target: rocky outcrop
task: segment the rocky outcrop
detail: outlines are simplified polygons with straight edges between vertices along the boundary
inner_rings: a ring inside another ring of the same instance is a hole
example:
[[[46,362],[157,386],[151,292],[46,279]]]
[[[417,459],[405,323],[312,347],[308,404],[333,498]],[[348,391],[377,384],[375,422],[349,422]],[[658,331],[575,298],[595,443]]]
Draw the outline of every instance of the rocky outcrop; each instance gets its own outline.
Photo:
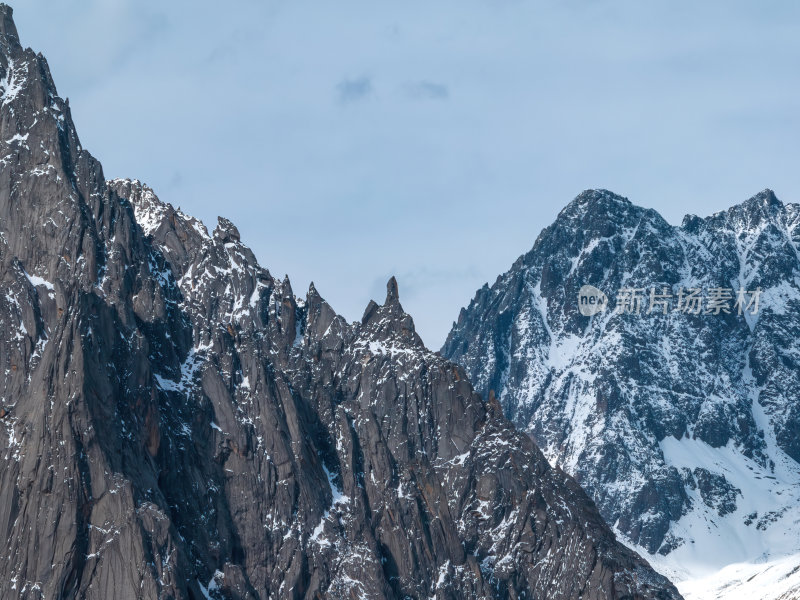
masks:
[[[384,304],[371,303],[360,323],[346,323],[311,286],[303,301],[295,296],[288,279],[278,280],[260,266],[233,224],[223,218],[211,234],[201,223],[164,203],[138,181],[105,181],[100,164],[81,147],[66,104],[56,92],[43,57],[21,47],[7,6],[1,5],[0,36],[0,281],[0,367],[4,370],[0,422],[0,527],[7,545],[0,553],[0,598],[550,598],[554,599],[679,598],[674,588],[631,551],[620,545],[580,487],[561,470],[550,466],[529,438],[513,429],[496,402],[485,402],[473,389],[462,369],[424,347],[391,279]]]
[[[738,562],[774,552],[797,551],[800,407],[796,399],[800,381],[800,207],[783,203],[769,189],[735,207],[707,218],[688,216],[680,227],[671,226],[654,211],[644,209],[606,190],[590,190],[577,197],[493,286],[481,288],[455,324],[441,353],[464,366],[480,394],[496,393],[508,417],[531,434],[550,461],[574,476],[596,501],[604,517],[631,542],[654,553],[686,552],[686,565],[698,560]],[[604,293],[610,302],[606,310],[581,310],[580,289],[587,284]],[[780,514],[770,535],[761,535],[749,514]],[[697,311],[688,299],[692,289],[705,301]],[[730,295],[715,309],[712,297]],[[737,305],[739,289],[746,292],[743,305]],[[632,290],[637,290],[638,304],[629,302]],[[759,291],[759,307],[749,304]]]

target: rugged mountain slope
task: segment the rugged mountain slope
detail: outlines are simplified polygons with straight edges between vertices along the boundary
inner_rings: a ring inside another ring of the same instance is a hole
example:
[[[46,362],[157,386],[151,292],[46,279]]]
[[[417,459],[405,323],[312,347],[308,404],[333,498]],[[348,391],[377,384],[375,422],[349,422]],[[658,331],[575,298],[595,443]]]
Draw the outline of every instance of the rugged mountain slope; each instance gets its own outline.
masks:
[[[580,194],[539,237],[532,248],[490,287],[483,287],[459,317],[441,353],[464,366],[481,394],[495,391],[508,417],[531,434],[550,461],[575,476],[597,503],[604,517],[632,543],[673,558],[672,567],[708,568],[797,550],[800,528],[800,341],[800,207],[783,204],[768,190],[731,209],[707,218],[687,217],[679,228],[668,225],[655,211],[643,209],[608,191],[596,190]],[[678,310],[678,296],[698,287],[708,299],[716,288],[730,288],[729,312]],[[607,294],[608,309],[584,317],[578,303],[579,289],[587,283]],[[641,288],[641,312],[625,311],[624,288]],[[745,309],[755,294],[747,294],[741,315],[736,304],[738,290],[754,291],[760,288],[759,308]],[[666,309],[657,302],[650,313],[650,290],[672,296]]]
[[[604,598],[679,598],[674,588],[632,552],[619,544],[581,488],[561,470],[552,468],[531,441],[504,418],[498,405],[475,394],[462,369],[424,348],[399,300],[396,282],[390,280],[384,305],[370,304],[361,323],[347,324],[311,287],[304,301],[297,300],[287,279],[280,281],[259,265],[231,223],[223,219],[210,235],[201,223],[160,202],[149,189],[132,180],[105,181],[100,164],[81,148],[66,103],[58,97],[43,57],[21,47],[7,6],[0,4],[0,280],[0,364],[4,373],[0,394],[0,524],[7,546],[0,554],[0,598]]]

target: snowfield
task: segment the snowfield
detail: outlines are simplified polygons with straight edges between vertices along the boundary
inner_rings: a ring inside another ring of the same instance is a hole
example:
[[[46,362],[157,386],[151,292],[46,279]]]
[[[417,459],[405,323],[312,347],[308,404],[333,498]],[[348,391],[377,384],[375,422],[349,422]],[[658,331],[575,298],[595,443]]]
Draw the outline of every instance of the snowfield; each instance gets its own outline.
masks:
[[[800,554],[761,564],[745,563],[733,564],[716,573],[706,577],[679,582],[677,586],[686,600],[797,600],[800,596]]]

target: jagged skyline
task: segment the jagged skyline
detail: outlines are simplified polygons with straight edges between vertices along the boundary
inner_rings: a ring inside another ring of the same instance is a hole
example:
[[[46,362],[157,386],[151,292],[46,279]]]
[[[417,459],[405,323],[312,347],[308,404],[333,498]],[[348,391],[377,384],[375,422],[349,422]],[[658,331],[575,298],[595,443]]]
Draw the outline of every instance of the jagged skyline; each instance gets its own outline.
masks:
[[[243,599],[281,598],[474,600],[539,597],[555,600],[680,600],[678,590],[617,539],[575,481],[549,465],[529,437],[515,429],[496,404],[475,393],[462,369],[424,346],[400,301],[397,281],[389,278],[384,304],[370,303],[361,323],[346,323],[312,287],[303,298],[261,266],[231,221],[221,217],[213,231],[164,203],[138,182],[105,179],[100,162],[80,143],[68,104],[59,96],[44,56],[21,46],[10,8],[0,2],[0,318],[0,466],[0,526],[7,538],[0,567],[1,597],[103,600],[108,598]]]
[[[162,197],[213,226],[219,213],[237,223],[261,262],[278,275],[289,273],[297,290],[312,281],[349,320],[358,319],[369,298],[379,298],[388,275],[397,275],[426,344],[438,348],[457,313],[483,282],[490,281],[531,246],[539,233],[583,188],[607,188],[658,211],[674,225],[688,211],[704,216],[741,202],[767,186],[788,203],[799,199],[796,108],[798,48],[794,31],[800,7],[787,1],[763,7],[741,3],[573,3],[547,7],[541,3],[494,2],[376,7],[355,1],[331,7],[277,3],[243,3],[228,12],[206,3],[31,1],[13,3],[24,43],[47,55],[62,94],[70,97],[83,143],[103,158],[107,177],[139,177]],[[90,36],[94,44],[74,44]]]

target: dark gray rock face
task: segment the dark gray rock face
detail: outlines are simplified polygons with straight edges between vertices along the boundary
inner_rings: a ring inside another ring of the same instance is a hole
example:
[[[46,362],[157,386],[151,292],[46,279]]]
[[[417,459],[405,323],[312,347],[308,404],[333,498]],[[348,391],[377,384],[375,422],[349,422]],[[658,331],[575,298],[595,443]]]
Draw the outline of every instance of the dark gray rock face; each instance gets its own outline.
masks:
[[[704,468],[699,467],[694,470],[694,476],[697,483],[697,487],[704,502],[709,506],[716,509],[719,515],[722,516],[736,511],[736,499],[737,495],[741,495],[741,491],[730,484],[724,476],[711,472]]]
[[[748,513],[774,503],[790,509],[777,527],[796,532],[800,451],[800,342],[800,206],[781,203],[769,189],[733,208],[707,218],[687,217],[679,228],[668,225],[656,212],[635,206],[626,199],[601,189],[582,193],[492,287],[483,287],[455,323],[441,354],[464,366],[480,394],[496,393],[508,417],[529,432],[550,461],[574,476],[596,501],[604,517],[633,543],[663,554],[718,530],[739,531]],[[732,289],[728,313],[715,314],[704,304],[699,315],[677,310],[678,296],[699,287],[707,298],[714,287]],[[578,295],[582,285],[593,285],[609,297],[610,307],[593,315],[581,314]],[[640,288],[641,313],[616,311],[623,288]],[[737,290],[762,291],[757,314],[736,308]],[[666,312],[657,301],[650,312],[650,289],[672,296]],[[676,521],[688,526],[675,530]]]
[[[680,595],[638,556],[618,543],[582,489],[562,471],[551,467],[534,444],[507,421],[496,401],[485,402],[473,389],[463,370],[423,346],[391,280],[384,305],[370,304],[361,323],[348,324],[312,288],[298,301],[287,278],[281,281],[260,267],[233,224],[223,218],[211,234],[196,220],[159,201],[150,189],[133,180],[105,181],[100,164],[80,146],[66,103],[58,97],[43,57],[21,47],[7,6],[0,5],[0,161],[0,366],[4,373],[0,397],[0,527],[7,544],[0,554],[0,598],[298,598],[433,598],[672,599]]]

